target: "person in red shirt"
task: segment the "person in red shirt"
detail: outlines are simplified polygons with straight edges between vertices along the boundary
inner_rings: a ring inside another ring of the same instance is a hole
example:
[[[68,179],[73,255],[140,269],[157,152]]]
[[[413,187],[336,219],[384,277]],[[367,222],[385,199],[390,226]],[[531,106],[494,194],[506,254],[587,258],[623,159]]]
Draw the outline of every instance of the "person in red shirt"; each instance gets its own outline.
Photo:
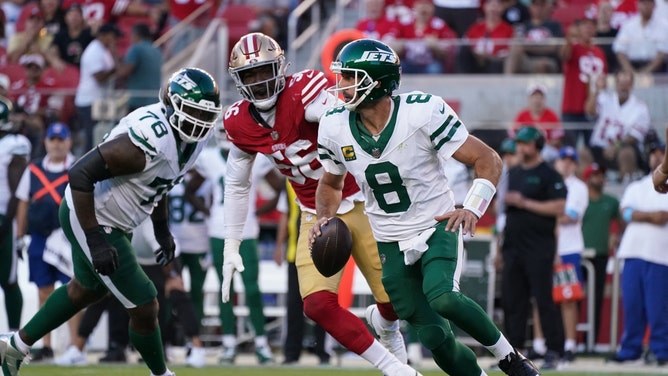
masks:
[[[567,128],[571,127],[575,130],[566,132],[565,143],[572,146],[576,144],[581,133],[586,144],[591,137],[592,130],[585,112],[585,104],[589,91],[589,85],[595,81],[597,76],[607,73],[607,64],[605,54],[601,48],[593,44],[593,38],[596,33],[596,22],[594,18],[584,17],[576,22],[566,33],[565,42],[561,49],[560,53],[563,66],[564,82],[562,104],[562,120]]]
[[[45,153],[43,142],[46,125],[59,119],[63,99],[50,95],[58,88],[54,79],[44,77],[44,71],[46,67],[46,62],[43,56],[39,54],[27,54],[19,57],[19,62],[25,69],[25,78],[12,82],[10,89],[10,98],[16,106],[19,121],[23,123],[26,135],[33,145],[32,158],[42,157]]]
[[[545,145],[541,152],[543,159],[550,162],[558,156],[558,152],[562,145],[564,136],[564,131],[559,117],[557,113],[546,105],[547,88],[541,84],[532,84],[527,88],[528,102],[528,106],[517,113],[512,129],[509,132],[509,137],[513,139],[517,130],[525,126],[533,126],[541,131],[545,136]]]
[[[590,18],[595,19],[599,9],[605,3],[610,3],[613,7],[612,15],[610,18],[610,25],[613,29],[617,30],[629,19],[633,16],[638,13],[637,4],[637,0],[623,0],[619,1],[603,0],[594,0],[586,12],[587,17]]]
[[[366,0],[366,17],[358,22],[355,29],[362,31],[367,38],[382,40],[392,39],[396,38],[399,33],[400,26],[396,19],[389,19],[385,13],[385,0]]]
[[[453,68],[455,52],[455,44],[453,43],[457,36],[442,19],[434,16],[435,7],[432,0],[415,0],[413,4],[414,17],[409,22],[401,24],[400,32],[395,45],[395,50],[401,57],[402,73],[437,73],[452,72]]]
[[[460,70],[464,73],[502,73],[505,59],[509,56],[509,40],[513,38],[514,34],[514,28],[502,19],[504,8],[500,0],[486,0],[483,5],[484,18],[471,26],[466,33],[465,37],[470,43],[462,48],[461,55],[461,65]]]

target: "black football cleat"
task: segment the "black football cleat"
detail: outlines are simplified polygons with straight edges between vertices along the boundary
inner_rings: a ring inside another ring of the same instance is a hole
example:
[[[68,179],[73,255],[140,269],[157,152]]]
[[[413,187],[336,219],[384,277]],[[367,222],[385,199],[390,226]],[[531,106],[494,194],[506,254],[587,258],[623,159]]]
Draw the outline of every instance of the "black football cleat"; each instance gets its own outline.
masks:
[[[515,350],[499,362],[499,368],[505,373],[510,376],[540,376],[540,373],[535,365],[528,359],[521,354],[516,350]]]

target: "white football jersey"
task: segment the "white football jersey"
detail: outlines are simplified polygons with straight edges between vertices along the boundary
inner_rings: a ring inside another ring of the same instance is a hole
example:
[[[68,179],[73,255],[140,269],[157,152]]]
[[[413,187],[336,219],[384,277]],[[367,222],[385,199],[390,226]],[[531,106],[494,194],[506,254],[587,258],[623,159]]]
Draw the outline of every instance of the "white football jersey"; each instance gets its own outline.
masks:
[[[574,211],[578,217],[578,221],[574,223],[562,224],[558,224],[558,254],[561,255],[580,253],[584,250],[584,240],[582,230],[582,219],[589,203],[589,197],[588,188],[586,184],[575,176],[572,175],[564,179],[567,190],[567,195],[565,209]]]
[[[133,144],[144,152],[146,161],[145,169],[140,173],[115,177],[96,183],[94,193],[97,219],[100,225],[113,227],[129,233],[147,218],[161,199],[168,193],[171,188],[182,180],[187,171],[192,168],[201,151],[208,142],[208,138],[198,143],[186,143],[181,141],[164,116],[162,104],[158,103],[134,111],[122,119],[107,136],[106,141],[119,137],[129,137]],[[66,196],[70,209],[74,210],[70,189],[68,185]]]
[[[0,138],[0,214],[4,215],[6,212],[7,206],[12,195],[9,185],[8,179],[8,167],[14,157],[19,156],[29,159],[31,148],[30,142],[25,136],[16,134],[6,134],[4,137]]]
[[[188,174],[185,180],[173,187],[168,196],[169,201],[170,229],[175,241],[178,245],[181,253],[198,254],[208,252],[210,245],[208,235],[208,228],[205,216],[202,212],[196,211],[190,203],[184,198],[185,188],[185,183],[188,179]],[[196,193],[197,198],[204,201],[205,205],[210,205],[211,185],[208,180],[205,180]]]
[[[373,137],[357,119],[357,114],[349,112],[342,107],[331,110],[321,119],[318,139],[320,160],[326,171],[333,174],[342,175],[347,172],[353,175],[365,195],[367,212],[376,240],[385,242],[405,240],[436,224],[433,217],[454,210],[454,197],[444,172],[443,161],[449,159],[468,137],[468,132],[454,111],[439,97],[420,92],[412,92],[392,97],[393,107],[391,117],[379,137]]]
[[[597,105],[598,119],[592,133],[590,141],[590,145],[605,148],[629,136],[636,138],[641,145],[650,128],[650,116],[648,108],[646,104],[635,96],[631,95],[623,105],[620,105],[618,96],[615,91],[607,91],[599,94],[597,98]]]
[[[198,173],[211,182],[212,200],[208,225],[210,237],[215,238],[224,239],[224,200],[225,178],[227,170],[227,162],[220,148],[216,147],[209,147],[204,150],[200,156],[196,164],[196,169]],[[258,218],[255,214],[256,208],[256,202],[257,182],[261,180],[273,167],[272,163],[262,154],[257,154],[251,173],[251,179],[249,208],[243,232],[242,239],[255,239],[259,237],[260,227]]]

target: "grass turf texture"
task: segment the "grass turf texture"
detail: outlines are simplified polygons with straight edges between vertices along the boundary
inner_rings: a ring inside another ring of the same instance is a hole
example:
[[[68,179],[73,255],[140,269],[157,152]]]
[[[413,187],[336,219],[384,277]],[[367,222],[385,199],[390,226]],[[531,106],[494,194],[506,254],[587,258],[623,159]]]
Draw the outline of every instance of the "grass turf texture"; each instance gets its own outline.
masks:
[[[286,367],[279,366],[273,367],[243,367],[207,367],[198,369],[179,367],[170,368],[179,376],[223,376],[227,375],[240,376],[363,376],[380,376],[379,371],[372,369],[338,368],[334,367],[326,368]],[[47,365],[30,365],[22,367],[20,376],[148,376],[151,372],[144,366],[128,366],[124,365],[112,366],[70,367],[58,367]],[[639,373],[619,372],[574,372],[563,371],[559,372],[545,372],[544,375],[584,376],[627,376]],[[420,372],[425,376],[443,376],[443,372],[435,370],[425,370]],[[654,373],[642,373],[643,376],[653,376],[666,375],[666,373],[658,372]],[[504,374],[499,371],[488,372],[489,376],[500,376]]]

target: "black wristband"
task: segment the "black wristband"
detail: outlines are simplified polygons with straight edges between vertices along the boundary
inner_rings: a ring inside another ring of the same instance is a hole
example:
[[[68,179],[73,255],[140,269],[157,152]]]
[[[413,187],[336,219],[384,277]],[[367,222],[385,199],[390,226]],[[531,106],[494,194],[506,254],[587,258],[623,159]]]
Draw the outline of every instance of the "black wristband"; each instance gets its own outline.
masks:
[[[87,240],[93,240],[104,239],[104,232],[102,226],[96,226],[96,227],[86,230],[84,230],[84,233]]]

